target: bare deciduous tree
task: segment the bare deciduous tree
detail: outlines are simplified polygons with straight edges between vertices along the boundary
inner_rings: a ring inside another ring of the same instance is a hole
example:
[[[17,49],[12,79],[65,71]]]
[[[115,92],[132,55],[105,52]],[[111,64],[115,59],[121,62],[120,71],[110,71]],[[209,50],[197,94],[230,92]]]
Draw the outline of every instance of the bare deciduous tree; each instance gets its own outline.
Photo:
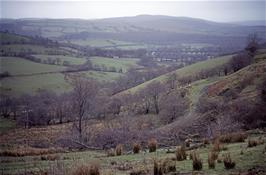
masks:
[[[151,100],[151,102],[154,108],[156,114],[159,114],[159,98],[161,93],[165,91],[165,88],[162,83],[158,82],[153,82],[149,84],[148,84],[144,91],[144,92],[147,96],[148,98],[145,100]]]
[[[88,116],[88,113],[95,97],[97,92],[97,83],[95,80],[86,78],[84,76],[80,75],[73,75],[69,77],[70,79],[70,81],[73,87],[72,98],[73,107],[73,111],[77,117],[78,119],[78,126],[79,138],[81,141],[82,135],[82,122],[85,116]]]

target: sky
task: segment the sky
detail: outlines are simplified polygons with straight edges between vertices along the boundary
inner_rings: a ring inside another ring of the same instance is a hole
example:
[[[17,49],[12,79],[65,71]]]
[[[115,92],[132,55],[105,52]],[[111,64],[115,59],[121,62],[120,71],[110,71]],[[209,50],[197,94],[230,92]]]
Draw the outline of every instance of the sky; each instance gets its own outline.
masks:
[[[50,0],[46,1],[36,0],[28,1],[22,0],[18,1],[12,0],[5,1],[1,0],[0,12],[1,18],[73,18],[92,19],[116,17],[129,16],[134,16],[143,14],[177,16],[183,16],[196,18],[200,18],[213,21],[222,22],[246,21],[257,20],[265,20],[266,16],[265,0],[258,1],[258,0],[249,1],[245,0],[240,1],[240,0],[231,1],[227,0],[220,1],[216,0],[212,1],[203,1],[199,0],[189,1],[176,1],[172,0],[168,1],[160,1],[154,0],[142,1],[138,0],[134,1],[125,0],[115,1],[108,0],[104,1],[90,1],[86,0],[76,1],[72,0],[68,1],[59,0],[55,1]]]

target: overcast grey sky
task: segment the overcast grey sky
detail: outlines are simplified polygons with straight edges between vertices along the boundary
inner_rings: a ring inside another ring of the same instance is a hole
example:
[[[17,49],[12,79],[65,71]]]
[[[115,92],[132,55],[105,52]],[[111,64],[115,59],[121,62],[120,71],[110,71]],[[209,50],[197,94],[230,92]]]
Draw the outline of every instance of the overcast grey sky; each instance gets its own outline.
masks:
[[[133,16],[143,14],[161,15],[180,16],[184,16],[197,18],[201,18],[214,21],[225,22],[237,21],[256,20],[265,20],[266,13],[265,6],[265,0],[259,1],[227,1],[229,0],[221,1],[166,1],[162,2],[158,1],[100,1],[51,1],[53,0],[45,1],[40,1],[36,0],[32,1],[1,1],[1,18],[80,18],[87,19],[104,18],[126,16]]]

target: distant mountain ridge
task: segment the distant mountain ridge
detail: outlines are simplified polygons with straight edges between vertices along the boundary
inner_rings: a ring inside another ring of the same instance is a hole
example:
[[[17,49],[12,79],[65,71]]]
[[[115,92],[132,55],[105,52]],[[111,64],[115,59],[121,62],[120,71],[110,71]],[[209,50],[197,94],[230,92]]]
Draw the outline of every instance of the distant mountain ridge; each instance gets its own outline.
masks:
[[[18,34],[35,36],[36,35],[57,40],[83,40],[87,38],[92,39],[112,39],[130,42],[146,43],[151,44],[165,43],[169,44],[174,43],[209,43],[213,44],[229,42],[235,45],[240,45],[245,41],[247,36],[252,33],[257,33],[261,39],[266,40],[266,26],[247,26],[235,24],[215,22],[201,19],[186,17],[180,17],[157,15],[137,15],[139,16],[125,17],[121,17],[101,19],[83,20],[85,19],[0,19],[0,31],[11,31]]]

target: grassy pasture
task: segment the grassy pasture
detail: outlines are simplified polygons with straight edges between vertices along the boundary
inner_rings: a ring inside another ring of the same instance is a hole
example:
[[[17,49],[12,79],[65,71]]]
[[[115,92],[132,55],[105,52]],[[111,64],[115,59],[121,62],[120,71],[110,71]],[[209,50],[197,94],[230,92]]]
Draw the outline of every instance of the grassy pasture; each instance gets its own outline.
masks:
[[[67,51],[59,50],[55,48],[49,47],[45,47],[40,45],[24,44],[12,44],[8,45],[4,45],[0,48],[6,52],[10,53],[14,52],[12,53],[31,52],[32,52],[36,54],[46,54],[50,52],[54,53],[67,54],[69,53]]]
[[[46,90],[55,92],[59,93],[64,92],[70,90],[70,85],[65,81],[64,76],[62,73],[53,73],[51,74],[42,74],[29,76],[13,77],[4,78],[1,82],[1,91],[10,94],[14,96],[17,96],[25,94],[35,94],[37,91],[42,90]]]
[[[8,71],[11,75],[24,75],[37,74],[41,73],[54,72],[62,71],[66,68],[62,66],[53,65],[49,65],[38,63],[33,62],[25,59],[24,58],[14,57],[0,57],[0,59],[1,67],[0,72]]]
[[[116,58],[118,59],[103,57],[91,57],[90,59],[93,65],[95,66],[97,65],[101,67],[103,65],[107,68],[109,69],[113,67],[117,69],[116,70],[122,69],[123,72],[125,72],[131,67],[138,67],[137,62],[140,60],[136,58]]]
[[[56,170],[60,172],[64,171],[66,174],[70,174],[76,167],[82,164],[88,165],[93,162],[98,162],[101,170],[101,174],[107,174],[109,173],[121,175],[129,174],[134,169],[147,169],[151,174],[153,171],[153,159],[162,159],[169,158],[171,159],[175,157],[174,153],[166,153],[166,149],[160,149],[154,153],[149,153],[142,151],[138,154],[133,154],[111,157],[107,157],[103,151],[88,151],[78,152],[62,153],[52,154],[57,156],[57,160],[53,161],[49,160],[42,160],[41,156],[10,157],[2,157],[1,160],[0,170],[7,174],[12,174],[35,171],[48,171]],[[231,170],[225,170],[223,163],[216,163],[215,169],[209,169],[207,161],[208,153],[212,145],[208,145],[204,148],[198,148],[197,151],[203,163],[203,169],[197,173],[203,174],[222,175],[227,175],[244,171],[257,166],[265,168],[266,155],[263,151],[265,144],[250,148],[247,147],[247,141],[242,143],[224,144],[229,150],[219,152],[219,158],[222,158],[225,153],[229,152],[232,158],[236,163],[236,167]],[[192,166],[192,161],[187,159],[183,161],[176,161],[176,166],[177,172],[186,173],[190,173],[193,171]],[[130,167],[123,169],[118,167]],[[259,136],[251,136],[254,138]],[[242,149],[243,154],[240,153]],[[265,139],[265,134],[263,138]]]
[[[68,82],[66,82],[64,74],[60,73],[52,73],[50,74],[41,74],[28,76],[12,77],[5,78],[0,81],[1,84],[0,91],[9,94],[13,96],[19,96],[25,94],[34,94],[40,90],[46,90],[55,92],[59,94],[65,92],[71,91],[71,87]],[[105,81],[113,81],[115,80],[119,77],[123,75],[124,74],[119,73],[107,72],[89,71],[85,71],[81,73],[83,73],[88,77],[93,78],[100,82]]]
[[[85,63],[86,61],[86,59],[84,58],[70,56],[58,55],[33,55],[33,56],[42,60],[42,62],[44,61],[48,61],[49,59],[53,60],[60,59],[60,63],[58,64],[62,65],[64,61],[68,61],[70,65],[80,65]]]

